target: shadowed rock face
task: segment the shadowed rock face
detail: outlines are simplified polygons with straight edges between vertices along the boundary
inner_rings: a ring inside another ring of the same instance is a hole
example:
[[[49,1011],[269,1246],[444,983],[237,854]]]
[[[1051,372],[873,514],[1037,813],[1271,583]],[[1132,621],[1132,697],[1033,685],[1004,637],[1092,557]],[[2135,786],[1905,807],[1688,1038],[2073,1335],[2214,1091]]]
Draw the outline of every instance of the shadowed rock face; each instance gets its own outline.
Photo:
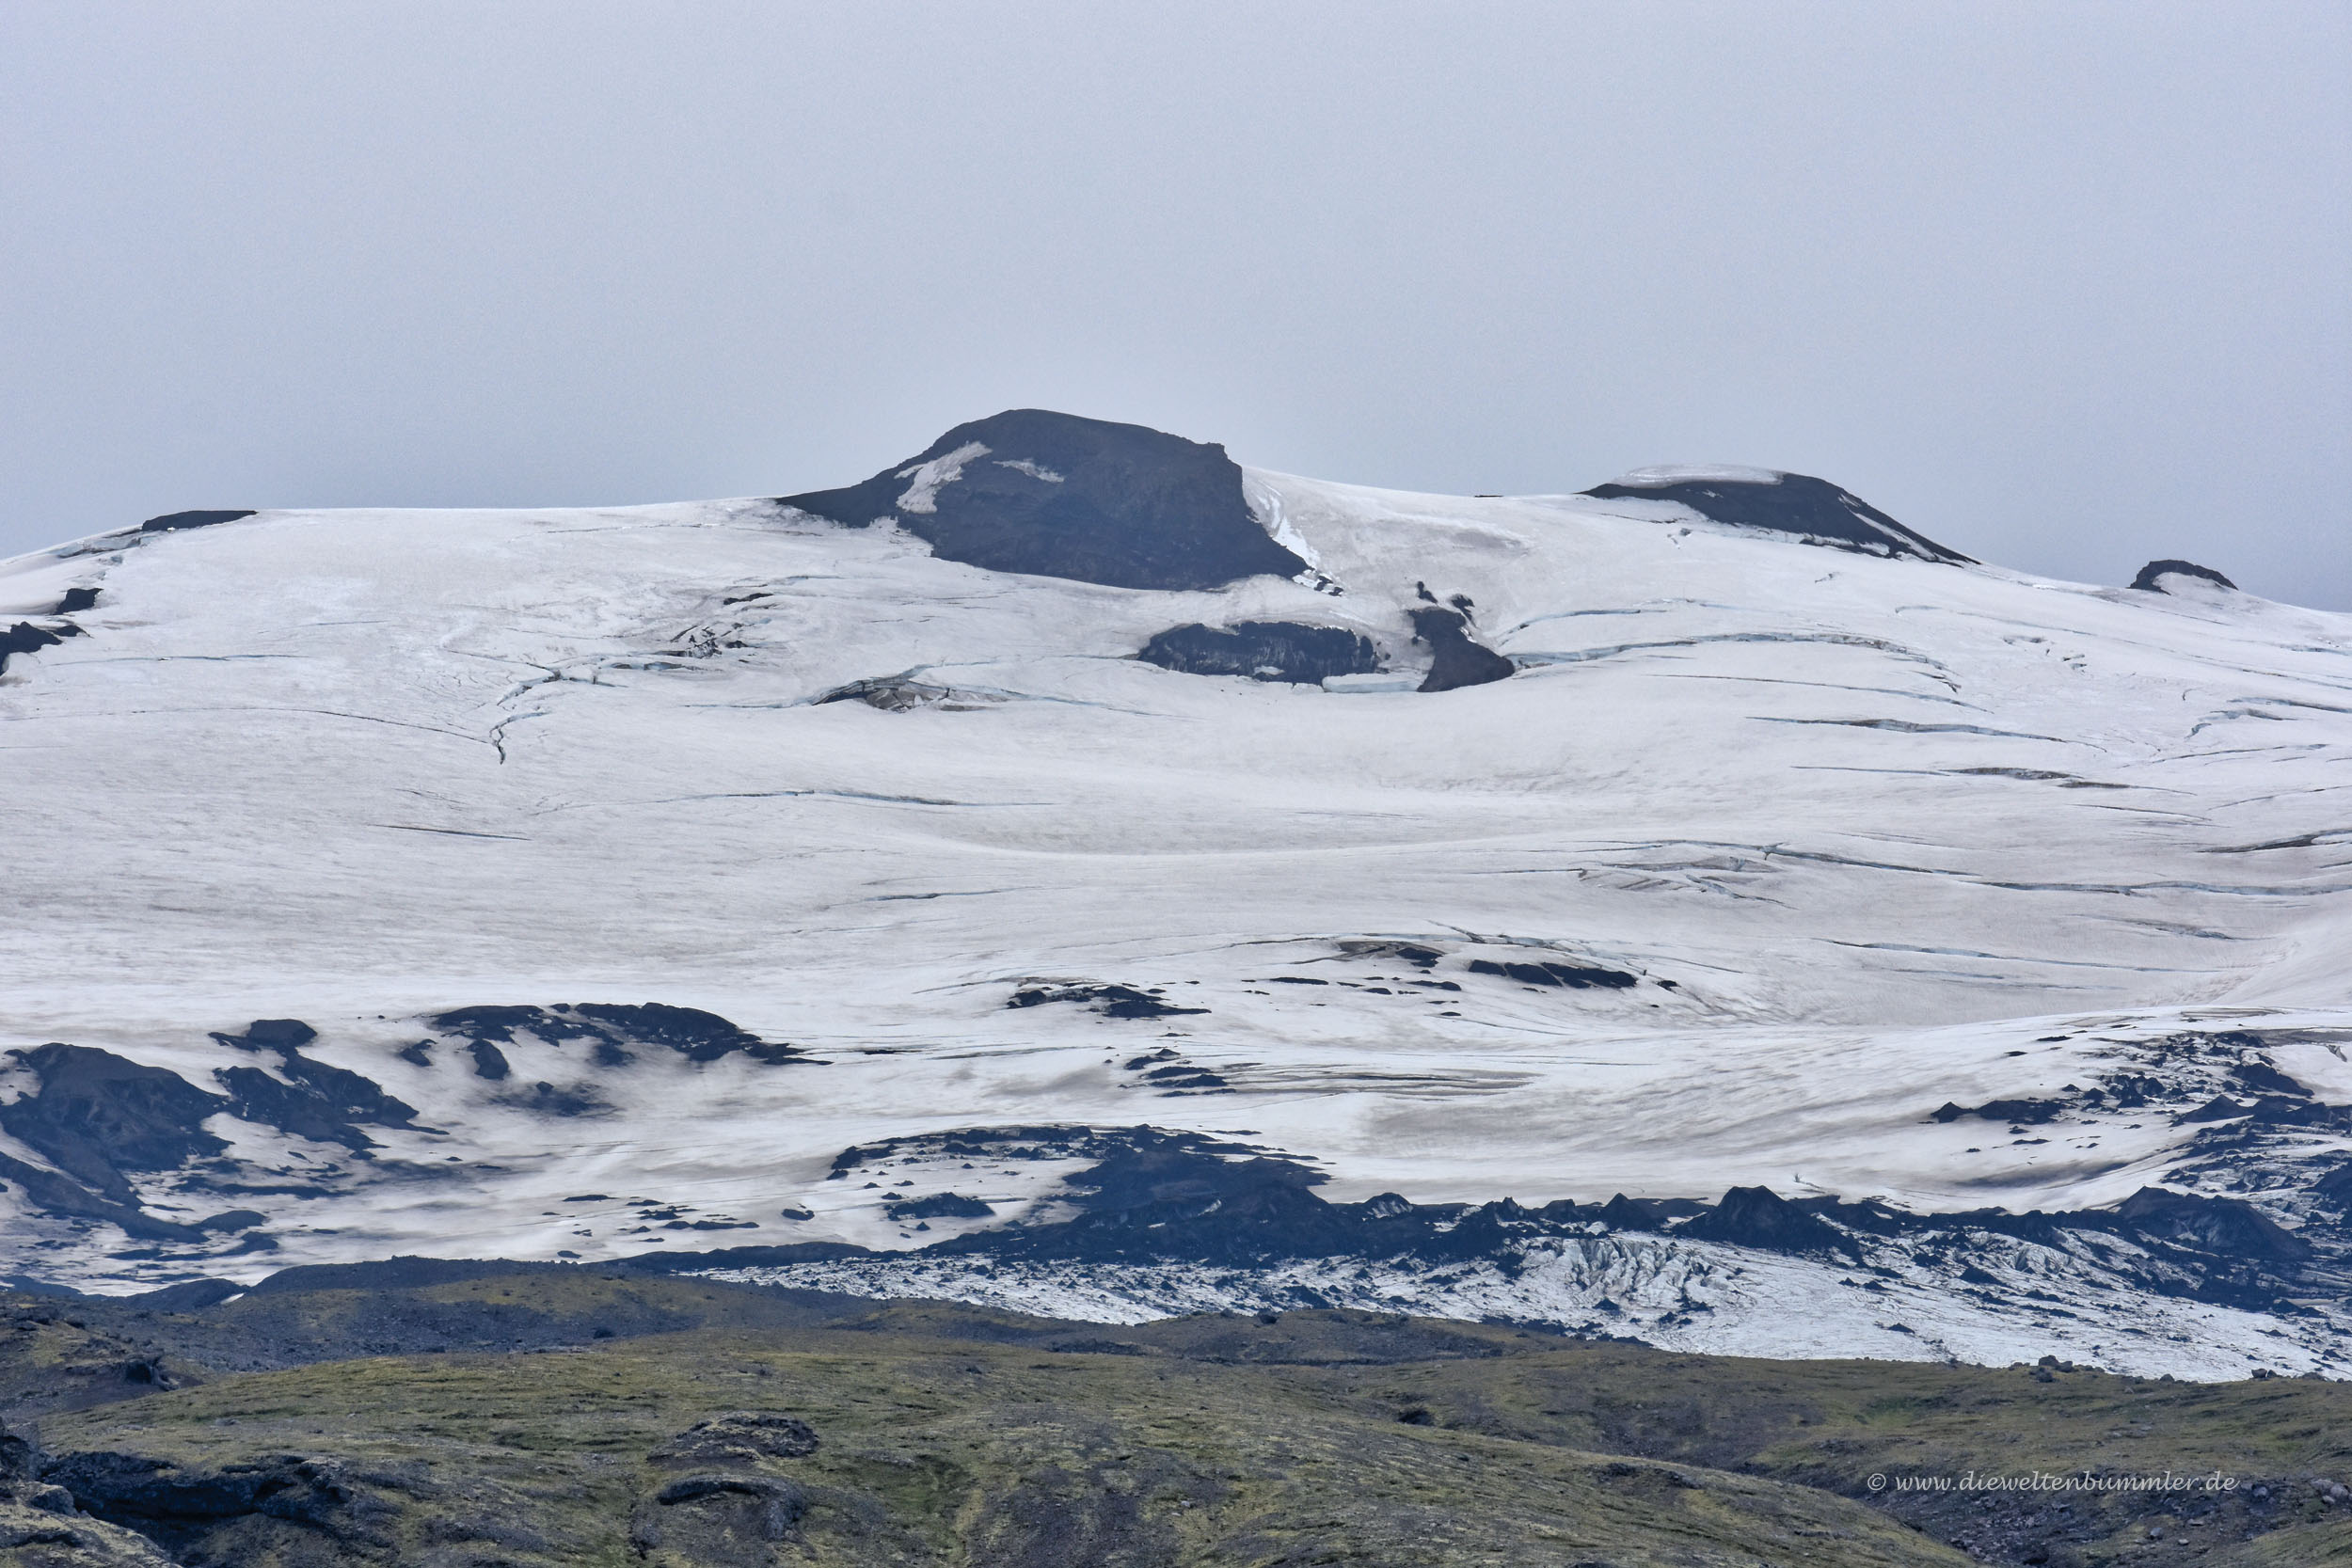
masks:
[[[2129,586],[2135,590],[2163,593],[2168,592],[2163,583],[2164,578],[2175,576],[2198,578],[2235,591],[2237,585],[2217,570],[2183,560],[2166,559],[2149,562],[2141,568]]]
[[[1477,959],[1467,965],[1470,973],[1502,976],[1529,985],[1575,989],[1627,989],[1638,983],[1636,975],[1601,967],[1572,965],[1552,961],[1503,962]]]
[[[235,1113],[244,1119],[270,1125],[299,1136],[340,1143],[357,1152],[374,1146],[357,1124],[405,1128],[413,1124],[414,1109],[391,1096],[365,1076],[304,1056],[299,1048],[316,1037],[316,1031],[299,1020],[255,1020],[243,1035],[213,1034],[215,1040],[243,1051],[277,1053],[287,1084],[256,1068],[236,1067],[215,1070],[215,1076],[236,1101]]]
[[[1217,447],[1139,427],[1033,409],[1010,411],[954,428],[915,457],[852,487],[780,498],[783,504],[853,528],[887,519],[925,541],[938,557],[989,569],[1138,589],[1203,590],[1263,574],[1292,577],[1305,570],[1305,562],[1275,542],[1253,516],[1243,496],[1241,469]]]
[[[1502,680],[1516,673],[1512,661],[1470,639],[1466,616],[1453,609],[1419,608],[1410,610],[1417,639],[1433,649],[1433,664],[1419,691],[1436,692]]]
[[[219,1154],[229,1146],[202,1130],[205,1117],[230,1108],[230,1101],[199,1089],[169,1070],[143,1066],[103,1051],[58,1042],[14,1053],[40,1077],[41,1089],[0,1109],[1,1127],[115,1203],[136,1203],[136,1196],[122,1173],[127,1170],[170,1170],[191,1159]]]
[[[6,627],[0,627],[0,671],[5,671],[10,656],[34,652],[40,648],[56,644],[68,637],[81,635],[80,627],[68,625],[52,629],[21,621]]]
[[[478,1076],[498,1081],[507,1076],[509,1063],[498,1044],[512,1044],[518,1030],[558,1046],[576,1039],[589,1042],[597,1067],[625,1067],[635,1058],[631,1047],[664,1047],[697,1062],[708,1062],[736,1051],[771,1064],[808,1059],[795,1047],[782,1042],[770,1042],[718,1015],[702,1010],[661,1004],[583,1004],[546,1006],[496,1005],[463,1007],[433,1016],[426,1021],[435,1029],[465,1038]]]
[[[1193,623],[1156,634],[1137,656],[1141,660],[1176,672],[1208,675],[1239,675],[1262,681],[1318,684],[1328,676],[1377,672],[1379,653],[1368,638],[1341,628],[1285,622],[1245,622],[1219,628]]]
[[[1905,557],[1942,563],[1971,564],[1973,560],[1924,537],[1837,486],[1819,478],[1790,473],[1770,476],[1758,469],[1756,478],[1678,477],[1676,469],[1643,471],[1582,492],[1597,499],[1629,499],[1677,502],[1716,522],[1799,536],[1810,542],[1869,554]]]
[[[252,509],[241,510],[190,510],[152,517],[142,523],[140,531],[144,533],[183,531],[208,527],[237,520],[257,515]]]

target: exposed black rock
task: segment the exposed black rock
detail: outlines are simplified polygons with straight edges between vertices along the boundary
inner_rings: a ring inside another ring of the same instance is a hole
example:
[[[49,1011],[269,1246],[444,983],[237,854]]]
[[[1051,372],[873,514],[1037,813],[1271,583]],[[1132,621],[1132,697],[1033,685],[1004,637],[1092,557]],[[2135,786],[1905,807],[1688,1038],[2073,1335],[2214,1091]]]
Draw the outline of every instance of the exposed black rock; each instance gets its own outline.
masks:
[[[277,1053],[283,1074],[294,1083],[284,1083],[259,1069],[242,1067],[215,1069],[215,1076],[231,1095],[238,1117],[307,1138],[342,1144],[357,1153],[375,1146],[357,1124],[404,1128],[413,1127],[414,1108],[389,1095],[363,1075],[304,1056],[298,1048],[316,1037],[316,1031],[299,1020],[255,1020],[241,1036],[215,1032],[211,1037],[238,1050]]]
[[[375,1533],[371,1516],[388,1512],[383,1504],[357,1494],[333,1465],[285,1455],[213,1469],[183,1468],[167,1461],[135,1453],[96,1451],[64,1453],[41,1465],[41,1479],[69,1490],[79,1509],[107,1522],[140,1531],[176,1552],[222,1523],[255,1514],[328,1529],[349,1545],[389,1545]]]
[[[436,1030],[462,1034],[477,1041],[513,1043],[513,1032],[519,1027],[552,1043],[587,1037],[594,1033],[540,1006],[491,1004],[454,1009],[425,1020]]]
[[[2217,570],[2182,560],[2165,559],[2149,562],[2141,568],[2129,586],[2135,590],[2163,593],[2169,592],[2163,585],[2163,578],[2172,576],[2199,578],[2233,591],[2238,586]]]
[[[1835,484],[1804,474],[1783,473],[1774,482],[1709,478],[1635,484],[1610,482],[1582,493],[1599,499],[1622,498],[1677,502],[1716,522],[1795,536],[1805,542],[1885,557],[1906,557],[1941,563],[1972,564],[1973,560],[1924,537]]]
[[[518,1029],[558,1047],[574,1040],[591,1041],[597,1066],[621,1067],[634,1059],[629,1046],[664,1048],[704,1063],[738,1051],[771,1065],[813,1060],[790,1044],[768,1041],[716,1014],[697,1009],[652,1003],[636,1005],[597,1004],[560,1005],[550,1007],[512,1005],[480,1006],[451,1010],[425,1021],[435,1029],[467,1038],[480,1076],[495,1079],[506,1077],[507,1060],[495,1045],[512,1044]]]
[[[1971,1116],[1985,1120],[2026,1125],[2042,1125],[2054,1120],[2066,1108],[2062,1101],[2020,1098],[1990,1101],[1978,1107],[1962,1107],[1949,1101],[1931,1114],[1932,1120],[1946,1123]]]
[[[574,1006],[570,1011],[630,1041],[667,1048],[700,1063],[713,1060],[738,1051],[763,1062],[777,1063],[798,1058],[802,1053],[789,1045],[766,1041],[720,1016],[697,1009],[651,1003],[637,1005],[584,1004]]]
[[[1226,1088],[1230,1082],[1221,1075],[1189,1063],[1172,1063],[1150,1069],[1143,1074],[1145,1081],[1152,1086],[1168,1093]]]
[[[141,524],[141,533],[151,533],[199,529],[234,521],[257,515],[252,509],[241,510],[190,510],[151,517]]]
[[[943,1193],[916,1198],[895,1201],[885,1206],[885,1215],[894,1220],[983,1217],[994,1213],[993,1206],[981,1199],[953,1193]]]
[[[1695,1200],[1682,1199],[1633,1199],[1620,1193],[1599,1208],[1595,1217],[1613,1230],[1661,1232],[1674,1220],[1706,1212],[1708,1206]]]
[[[130,1236],[148,1241],[189,1243],[204,1239],[201,1228],[161,1220],[137,1208],[135,1203],[104,1197],[70,1179],[0,1153],[0,1179],[17,1184],[34,1206],[56,1216],[113,1223]]]
[[[209,1037],[232,1048],[248,1051],[269,1050],[288,1053],[295,1053],[317,1038],[317,1031],[303,1021],[292,1019],[254,1020],[242,1034],[234,1035],[215,1031]]]
[[[1162,995],[1122,985],[1035,983],[1017,989],[1006,1006],[1009,1008],[1022,1008],[1052,1003],[1095,1003],[1095,1010],[1109,1018],[1139,1020],[1208,1013],[1208,1008],[1177,1006],[1166,1001]]]
[[[1395,958],[1425,972],[1431,971],[1444,955],[1441,950],[1422,943],[1387,939],[1346,939],[1336,943],[1343,953],[1353,958]]]
[[[1795,1253],[1847,1250],[1848,1240],[1812,1214],[1789,1203],[1765,1187],[1731,1187],[1713,1210],[1683,1223],[1675,1234],[1767,1250]]]
[[[1436,692],[1502,680],[1515,673],[1516,667],[1509,659],[1472,641],[1468,635],[1466,619],[1460,611],[1439,608],[1410,610],[1417,641],[1429,646],[1434,653],[1432,667],[1418,691]]]
[[[562,1087],[542,1080],[533,1084],[528,1093],[517,1092],[499,1097],[499,1102],[542,1115],[568,1117],[605,1115],[614,1108],[587,1085],[575,1085]],[[697,1222],[695,1228],[713,1227]]]
[[[247,1210],[230,1210],[214,1214],[197,1222],[197,1228],[208,1232],[221,1231],[233,1232],[247,1230],[265,1224],[268,1216],[257,1211]]]
[[[53,1042],[35,1049],[11,1053],[40,1077],[40,1090],[0,1108],[0,1127],[114,1203],[135,1205],[137,1198],[123,1172],[176,1169],[189,1160],[220,1154],[228,1144],[203,1131],[204,1118],[230,1108],[230,1101],[196,1087],[174,1072],[135,1063],[102,1050]]]
[[[1133,1127],[1104,1137],[1100,1162],[1066,1183],[1080,1214],[1059,1225],[986,1230],[934,1244],[931,1252],[971,1251],[1019,1257],[1107,1259],[1148,1257],[1227,1260],[1345,1250],[1353,1215],[1327,1203],[1308,1190],[1327,1179],[1298,1162],[1200,1135]]]
[[[1475,958],[1468,966],[1470,973],[1506,977],[1528,985],[1579,989],[1627,989],[1638,984],[1636,975],[1601,967],[1570,965],[1557,962],[1501,962]]]
[[[158,1312],[197,1312],[246,1292],[246,1287],[226,1279],[205,1277],[183,1281],[127,1298],[141,1309]]]
[[[1219,446],[1195,443],[1151,429],[1025,408],[958,426],[913,459],[854,486],[781,498],[782,504],[854,528],[888,519],[928,543],[938,557],[990,569],[1139,589],[1195,590],[1215,588],[1253,575],[1296,576],[1306,564],[1266,534],[1244,499],[1241,471]]]
[[[950,711],[968,711],[990,705],[980,701],[960,701],[961,694],[951,688],[903,676],[865,677],[827,691],[816,699],[812,706],[854,701],[884,712],[904,712],[926,708],[939,708]]]
[[[1218,628],[1193,623],[1156,634],[1137,656],[1142,660],[1175,672],[1207,675],[1244,676],[1261,681],[1317,684],[1328,676],[1377,672],[1380,662],[1378,651],[1368,638],[1343,628],[1286,622],[1244,622]]]
[[[34,1474],[37,1457],[34,1445],[26,1439],[7,1431],[5,1427],[0,1427],[0,1485],[28,1479]]]
[[[2276,1264],[2298,1264],[2310,1256],[2310,1245],[2280,1227],[2241,1199],[2209,1197],[2145,1186],[2116,1208],[2117,1217],[2144,1237],[2229,1258],[2257,1259]]]
[[[757,1544],[789,1540],[808,1506],[805,1492],[790,1481],[756,1475],[720,1473],[688,1476],[672,1481],[658,1490],[653,1518],[641,1512],[629,1533],[632,1545],[641,1555],[661,1547],[670,1560],[726,1566],[771,1562],[776,1559]]]
[[[2352,1216],[2352,1162],[2347,1162],[2326,1174],[2313,1183],[2311,1189],[2314,1196]]]
[[[2311,1096],[2308,1088],[2265,1060],[2256,1059],[2243,1062],[2231,1070],[2231,1077],[2249,1092],[2305,1098]]]
[[[2246,1116],[2257,1108],[2254,1104],[2240,1103],[2232,1100],[2226,1095],[2217,1095],[2201,1105],[2182,1113],[2174,1118],[2176,1124],[2208,1123],[2233,1119]]]
[[[9,657],[16,655],[32,653],[42,647],[57,644],[68,637],[82,635],[80,628],[68,623],[54,629],[46,629],[28,622],[21,621],[5,629],[0,629],[0,672],[5,672]]]
[[[792,1417],[771,1413],[734,1412],[693,1424],[648,1456],[656,1462],[708,1465],[768,1458],[802,1458],[817,1451],[820,1445],[818,1434],[805,1421]]]

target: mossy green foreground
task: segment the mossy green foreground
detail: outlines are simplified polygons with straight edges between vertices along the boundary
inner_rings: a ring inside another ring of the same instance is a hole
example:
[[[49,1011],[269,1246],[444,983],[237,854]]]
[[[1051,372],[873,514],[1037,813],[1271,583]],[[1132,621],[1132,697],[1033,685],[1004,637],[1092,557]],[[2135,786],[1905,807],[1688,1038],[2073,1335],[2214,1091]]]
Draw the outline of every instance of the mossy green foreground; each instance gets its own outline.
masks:
[[[0,1409],[42,1452],[0,1521],[0,1563],[43,1568],[142,1561],[259,1568],[342,1564],[492,1565],[984,1564],[1024,1568],[1345,1564],[1753,1568],[1757,1564],[2352,1564],[2352,1386],[2302,1380],[2194,1386],[2073,1370],[1708,1358],[1475,1324],[1336,1312],[1187,1318],[1109,1329],[924,1303],[882,1304],[569,1271],[520,1273],[409,1290],[259,1293],[191,1314],[0,1294]],[[1981,1490],[1966,1480],[2030,1475],[2175,1478],[2169,1490]],[[354,1346],[405,1341],[427,1354],[350,1354]],[[1911,1490],[1912,1478],[1949,1478],[1950,1490]]]

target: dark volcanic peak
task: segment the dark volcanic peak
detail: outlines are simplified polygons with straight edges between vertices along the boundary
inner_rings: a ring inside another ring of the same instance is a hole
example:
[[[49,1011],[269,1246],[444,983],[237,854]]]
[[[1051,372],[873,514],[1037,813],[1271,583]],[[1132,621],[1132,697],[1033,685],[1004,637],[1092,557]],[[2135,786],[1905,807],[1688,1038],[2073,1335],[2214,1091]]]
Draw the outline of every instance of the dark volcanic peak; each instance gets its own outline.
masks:
[[[1837,486],[1819,478],[1772,470],[1719,467],[1665,467],[1640,469],[1582,493],[1599,499],[1629,499],[1677,502],[1715,522],[1792,535],[1808,542],[1880,556],[1900,556],[1942,563],[1973,564],[1973,560],[1926,538]]]
[[[930,545],[935,556],[984,568],[1138,589],[1202,591],[1257,575],[1296,576],[1307,564],[1268,536],[1244,499],[1241,470],[1217,445],[1198,443],[1142,427],[1026,408],[958,426],[916,456],[854,486],[780,498],[781,503],[852,528],[890,519]]]
[[[2135,590],[2163,593],[2169,592],[2164,585],[2164,579],[2172,577],[2198,578],[2235,592],[2237,585],[2217,570],[2182,560],[2165,559],[2149,562],[2141,568],[2129,586]]]

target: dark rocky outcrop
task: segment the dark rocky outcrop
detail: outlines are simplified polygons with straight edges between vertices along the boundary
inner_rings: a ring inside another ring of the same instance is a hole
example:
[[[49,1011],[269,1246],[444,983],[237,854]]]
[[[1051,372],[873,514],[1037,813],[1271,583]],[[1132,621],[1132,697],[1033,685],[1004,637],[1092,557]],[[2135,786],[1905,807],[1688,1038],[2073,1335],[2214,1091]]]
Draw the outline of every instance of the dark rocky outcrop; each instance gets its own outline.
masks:
[[[863,678],[828,690],[814,700],[812,706],[854,701],[884,712],[905,712],[936,707],[948,711],[969,711],[993,705],[988,700],[972,698],[949,687],[917,680],[906,675]]]
[[[1422,943],[1392,939],[1343,939],[1336,945],[1346,957],[1361,958],[1393,958],[1427,973],[1445,956],[1441,950]]]
[[[117,1205],[137,1203],[124,1171],[174,1170],[190,1160],[219,1155],[229,1146],[202,1129],[206,1117],[230,1108],[230,1101],[198,1088],[167,1069],[144,1066],[102,1050],[55,1042],[12,1053],[40,1077],[40,1090],[0,1108],[0,1127]]]
[[[801,1055],[794,1047],[765,1040],[718,1015],[694,1008],[652,1003],[636,1005],[581,1004],[570,1009],[576,1016],[606,1030],[609,1035],[640,1044],[667,1048],[696,1062],[707,1062],[738,1052],[765,1062],[782,1062]]]
[[[252,509],[240,510],[192,510],[159,515],[146,520],[140,527],[141,533],[153,533],[206,528],[238,520],[257,515]]]
[[[95,608],[100,591],[93,587],[75,587],[67,590],[51,613],[61,615],[78,613]]]
[[[344,1546],[389,1546],[373,1525],[388,1510],[352,1488],[336,1465],[288,1454],[201,1470],[131,1451],[68,1452],[50,1459],[40,1467],[43,1481],[66,1488],[81,1510],[110,1524],[138,1530],[169,1549],[183,1548],[226,1523],[255,1515],[326,1530]]]
[[[28,622],[21,621],[0,631],[0,672],[5,672],[9,657],[29,653],[61,642],[65,638],[81,635],[81,628],[69,624],[52,629],[40,626]]]
[[[2201,579],[2235,592],[2236,585],[2217,570],[2182,560],[2165,559],[2148,562],[2138,572],[2129,586],[2135,590],[2162,593],[2169,592],[2164,586],[2164,579],[2169,576]]]
[[[988,1216],[994,1212],[993,1207],[984,1200],[950,1192],[896,1201],[886,1205],[884,1212],[892,1221],[925,1220],[934,1218],[968,1218]]]
[[[1437,692],[1502,680],[1517,672],[1511,660],[1470,640],[1467,630],[1468,622],[1462,611],[1442,608],[1415,608],[1409,612],[1415,630],[1415,641],[1432,648],[1433,664],[1419,691]]]
[[[1218,628],[1193,623],[1155,634],[1136,657],[1142,660],[1179,673],[1246,677],[1261,681],[1316,684],[1329,676],[1377,672],[1381,664],[1378,650],[1366,636],[1341,628],[1287,622],[1244,622]]]
[[[488,1005],[453,1009],[426,1019],[432,1028],[466,1040],[479,1076],[495,1080],[506,1078],[510,1067],[498,1044],[513,1044],[518,1030],[558,1047],[576,1040],[590,1042],[596,1066],[621,1068],[635,1059],[631,1047],[666,1049],[703,1063],[738,1052],[771,1065],[812,1060],[795,1046],[763,1039],[721,1016],[699,1009],[655,1003],[628,1005],[593,1003],[545,1007],[523,1005]]]
[[[657,1463],[704,1465],[748,1462],[767,1458],[801,1458],[816,1452],[820,1445],[817,1433],[803,1419],[779,1414],[760,1412],[733,1412],[693,1424],[648,1456]]]
[[[151,1241],[194,1242],[203,1239],[203,1229],[155,1218],[130,1202],[106,1198],[69,1178],[0,1154],[0,1178],[20,1187],[30,1203],[48,1213],[69,1219],[85,1219],[115,1224],[132,1237]]]
[[[1931,1120],[1946,1123],[1966,1117],[2023,1125],[2042,1125],[2056,1119],[2066,1107],[2061,1101],[2019,1098],[1989,1101],[1977,1107],[1963,1107],[1949,1101],[1931,1114]]]
[[[767,1476],[723,1473],[682,1477],[662,1486],[655,1495],[652,1507],[639,1509],[632,1522],[628,1540],[641,1558],[659,1549],[666,1561],[691,1562],[714,1568],[763,1568],[779,1560],[771,1544],[791,1540],[809,1505],[805,1492],[792,1482]]]
[[[1526,985],[1577,989],[1627,989],[1638,984],[1636,975],[1600,967],[1572,965],[1551,961],[1531,962],[1504,962],[1473,958],[1467,967],[1470,973],[1506,977]]]
[[[1309,1190],[1327,1179],[1302,1163],[1200,1135],[1134,1127],[1105,1136],[1099,1162],[1066,1183],[1079,1214],[1063,1224],[988,1230],[935,1244],[930,1251],[966,1251],[1015,1257],[1095,1259],[1177,1258],[1227,1261],[1343,1251],[1356,1240],[1351,1212],[1327,1203]]]
[[[1191,1014],[1205,1014],[1209,1008],[1178,1006],[1167,1001],[1159,987],[1147,990],[1122,985],[1084,983],[1033,983],[1018,988],[1006,1005],[1010,1008],[1023,1008],[1053,1003],[1091,1004],[1095,1010],[1109,1018],[1143,1020]]]
[[[2118,1220],[2145,1238],[2226,1258],[2261,1260],[2275,1264],[2297,1264],[2310,1256],[2309,1244],[2283,1229],[2242,1199],[2210,1197],[2145,1186],[2115,1209]]]
[[[257,1020],[240,1035],[215,1032],[213,1039],[242,1051],[275,1053],[288,1084],[257,1068],[238,1067],[215,1069],[215,1076],[230,1094],[238,1117],[313,1140],[339,1143],[358,1153],[375,1146],[358,1125],[412,1128],[416,1111],[363,1075],[306,1057],[299,1048],[316,1038],[316,1031],[299,1020]]]
[[[1942,563],[1971,564],[1975,562],[1914,531],[1835,484],[1794,472],[1753,480],[1714,477],[1675,479],[1668,469],[1659,481],[1612,482],[1582,492],[1597,499],[1629,499],[1677,502],[1715,522],[1793,536],[1805,542],[1885,557],[1903,557]]]
[[[1675,1234],[1772,1251],[1801,1253],[1847,1250],[1849,1241],[1815,1216],[1761,1186],[1730,1188],[1713,1210],[1684,1222]]]
[[[996,571],[1059,578],[1125,588],[1172,590],[1213,589],[1255,575],[1296,576],[1306,563],[1273,540],[1252,515],[1243,494],[1241,470],[1220,448],[1138,427],[1027,408],[957,426],[915,457],[855,486],[780,498],[782,504],[853,528],[888,519],[926,542],[938,557]]]

